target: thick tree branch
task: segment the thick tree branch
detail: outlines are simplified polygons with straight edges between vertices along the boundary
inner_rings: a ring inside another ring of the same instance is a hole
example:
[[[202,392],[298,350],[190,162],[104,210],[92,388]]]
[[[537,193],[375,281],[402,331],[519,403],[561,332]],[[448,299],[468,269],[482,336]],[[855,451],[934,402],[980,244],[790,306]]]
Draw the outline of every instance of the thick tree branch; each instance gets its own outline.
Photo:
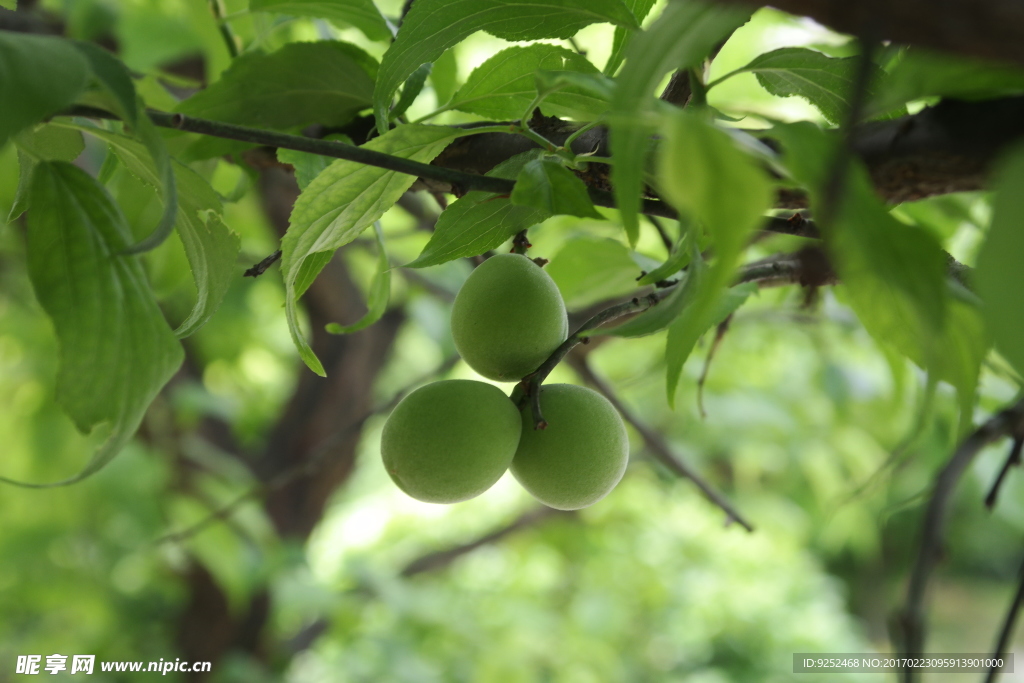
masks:
[[[941,50],[966,56],[1024,65],[1024,4],[1016,0],[945,0],[937,3],[933,0],[861,0],[857,2],[846,0],[773,0],[769,3],[749,0],[715,0],[723,4],[768,5],[796,15],[807,16],[840,32],[858,35],[870,28],[879,38]]]

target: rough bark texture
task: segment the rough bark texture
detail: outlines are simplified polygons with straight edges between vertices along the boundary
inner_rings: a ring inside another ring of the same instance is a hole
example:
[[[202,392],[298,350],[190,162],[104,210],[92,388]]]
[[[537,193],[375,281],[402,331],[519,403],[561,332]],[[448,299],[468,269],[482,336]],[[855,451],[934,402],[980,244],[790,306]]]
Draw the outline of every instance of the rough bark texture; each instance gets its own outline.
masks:
[[[807,16],[840,32],[858,35],[863,35],[941,50],[966,56],[1024,65],[1024,3],[1017,0],[773,0],[769,4],[747,0],[716,0],[722,3],[756,6],[769,5],[793,14]]]

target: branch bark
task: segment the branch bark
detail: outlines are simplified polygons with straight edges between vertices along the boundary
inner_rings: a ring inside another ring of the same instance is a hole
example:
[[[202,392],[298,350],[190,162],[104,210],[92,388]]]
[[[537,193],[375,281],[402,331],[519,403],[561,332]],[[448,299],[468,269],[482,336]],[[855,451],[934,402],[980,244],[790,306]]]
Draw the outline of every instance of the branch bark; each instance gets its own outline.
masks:
[[[773,0],[769,3],[746,0],[716,0],[722,4],[740,4],[757,7],[770,5],[795,15],[807,16],[842,33],[857,35],[870,31],[883,39],[945,51],[965,56],[1024,65],[1024,5],[1016,0],[944,0],[938,3],[933,0],[861,0],[857,3],[846,0]]]

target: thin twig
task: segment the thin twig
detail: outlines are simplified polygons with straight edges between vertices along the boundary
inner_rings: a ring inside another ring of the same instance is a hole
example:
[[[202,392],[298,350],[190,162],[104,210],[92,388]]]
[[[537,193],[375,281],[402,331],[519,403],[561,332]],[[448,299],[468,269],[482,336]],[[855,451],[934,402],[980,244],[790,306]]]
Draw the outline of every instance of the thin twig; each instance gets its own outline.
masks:
[[[535,525],[550,518],[557,517],[571,518],[575,516],[575,511],[561,511],[546,507],[538,507],[520,515],[517,519],[505,526],[492,531],[472,541],[460,544],[444,550],[436,551],[424,555],[408,563],[400,572],[400,576],[407,578],[418,574],[443,568],[447,566],[457,559],[485,545],[494,543],[513,533]]]
[[[217,22],[218,26],[226,47],[231,58],[233,59],[239,55],[239,48],[237,40],[229,24],[225,19],[225,14],[222,0],[209,0],[209,4],[212,13]]]
[[[1017,591],[1004,620],[992,657],[996,659],[1003,657],[1008,653],[1011,638],[1021,607],[1024,602],[1024,566],[1022,564]],[[993,665],[989,670],[984,683],[993,683],[1002,668]]]
[[[724,511],[729,522],[734,521],[750,532],[754,530],[753,526],[742,516],[724,496],[717,491],[689,464],[676,453],[660,433],[641,420],[620,400],[610,385],[594,372],[585,357],[574,354],[569,357],[569,364],[579,373],[583,380],[605,396],[622,416],[624,420],[632,425],[642,437],[649,451],[663,464],[677,475],[690,479],[699,488],[706,498]]]
[[[706,419],[706,412],[703,403],[703,393],[706,380],[713,359],[728,329],[734,314],[730,314],[717,326],[714,339],[707,354],[702,371],[697,383],[697,403],[702,419]]]
[[[1011,467],[1019,465],[1021,461],[1022,448],[1024,450],[1024,436],[1018,435],[1014,440],[1008,455],[998,475],[985,499],[985,504],[987,508],[992,509],[996,502],[999,491]]]
[[[282,257],[282,250],[277,250],[248,269],[243,274],[244,277],[257,277],[261,275],[272,265]]]
[[[934,566],[939,559],[947,512],[952,495],[961,476],[980,450],[988,444],[1006,436],[1024,433],[1024,399],[995,415],[965,439],[937,476],[924,518],[921,544],[909,582],[906,604],[901,617],[904,635],[903,652],[911,656],[921,654],[924,644],[924,609],[927,585]],[[910,668],[903,670],[903,680],[907,683],[914,682],[916,672]]]

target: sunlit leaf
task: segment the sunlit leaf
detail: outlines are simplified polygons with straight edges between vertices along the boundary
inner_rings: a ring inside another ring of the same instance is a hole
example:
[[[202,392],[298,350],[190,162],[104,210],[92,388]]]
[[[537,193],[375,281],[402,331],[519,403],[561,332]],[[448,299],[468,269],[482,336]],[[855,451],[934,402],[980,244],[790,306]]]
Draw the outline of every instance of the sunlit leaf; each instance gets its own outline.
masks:
[[[630,244],[634,246],[639,236],[638,216],[650,148],[650,137],[655,127],[647,115],[652,110],[654,89],[669,70],[692,67],[705,59],[716,45],[749,18],[750,10],[705,4],[696,0],[681,0],[667,5],[663,14],[638,40],[632,41],[627,54],[627,63],[618,77],[610,115],[610,144],[615,163],[612,168],[612,180],[617,204]]]
[[[627,48],[634,33],[617,26],[613,38],[612,50],[603,70],[604,75],[613,76],[621,65],[625,57]],[[644,20],[655,4],[655,0],[626,0],[627,5],[635,16],[638,24]]]
[[[260,11],[273,12],[295,16],[314,17],[327,19],[341,26],[351,25],[356,27],[372,40],[380,41],[389,39],[392,35],[387,22],[371,0],[250,0],[249,6],[251,11]]]
[[[391,267],[386,249],[380,224],[376,222],[374,231],[378,254],[376,271],[372,280],[367,298],[367,313],[358,321],[350,325],[343,325],[336,323],[328,324],[326,328],[329,333],[336,334],[347,334],[361,330],[377,322],[383,315],[387,308],[390,296],[391,276]]]
[[[220,217],[222,209],[218,195],[203,178],[184,165],[173,163],[176,184],[181,192],[174,224],[182,241],[197,290],[197,301],[190,314],[175,332],[180,337],[188,336],[200,328],[215,313],[238,270],[236,262],[240,247],[239,238],[225,226]],[[159,188],[162,181],[159,172],[144,146],[131,138],[114,132],[91,127],[79,126],[78,128],[108,143],[121,162],[133,175],[154,188]]]
[[[575,309],[626,294],[636,288],[639,268],[630,256],[630,250],[620,241],[588,235],[582,235],[568,240],[544,269],[558,286],[568,308]]]
[[[286,290],[286,314],[293,339],[304,361],[315,372],[324,376],[324,371],[298,326],[297,300],[306,290],[337,249],[351,241],[382,216],[415,181],[415,177],[345,160],[338,160],[317,176],[295,202],[288,231],[282,241],[282,267]],[[365,148],[421,162],[429,162],[461,133],[450,128],[409,124],[402,126],[367,143]]]
[[[860,57],[834,58],[810,49],[798,47],[786,47],[759,55],[746,65],[722,77],[716,83],[738,73],[753,73],[761,85],[771,94],[780,97],[799,96],[814,105],[831,124],[839,124],[848,111],[858,75]],[[885,72],[873,65],[869,96],[879,87],[879,82],[886,78]]]
[[[495,120],[518,120],[537,94],[534,73],[540,70],[561,71],[570,70],[586,74],[598,74],[597,69],[585,58],[570,50],[549,44],[540,43],[531,45],[510,47],[496,54],[473,71],[461,89],[456,93],[448,107],[477,114]],[[542,110],[549,115],[579,118],[594,118],[608,108],[606,102],[577,86],[563,88],[547,96],[542,105]]]
[[[434,61],[450,48],[477,31],[484,30],[499,38],[512,41],[532,40],[543,38],[568,38],[587,25],[598,22],[609,22],[631,28],[637,27],[634,17],[621,0],[416,0],[407,14],[393,44],[383,57],[374,94],[374,108],[379,132],[386,131],[391,100],[400,85],[422,64]]]
[[[1018,148],[1002,165],[997,176],[991,224],[985,241],[978,255],[974,278],[979,296],[984,300],[983,312],[985,323],[997,348],[1019,373],[1024,374],[1024,301],[1020,296],[1024,274],[1024,232],[1021,228],[1021,219],[1024,209],[1024,196],[1020,190],[1024,185],[1024,150]]]

